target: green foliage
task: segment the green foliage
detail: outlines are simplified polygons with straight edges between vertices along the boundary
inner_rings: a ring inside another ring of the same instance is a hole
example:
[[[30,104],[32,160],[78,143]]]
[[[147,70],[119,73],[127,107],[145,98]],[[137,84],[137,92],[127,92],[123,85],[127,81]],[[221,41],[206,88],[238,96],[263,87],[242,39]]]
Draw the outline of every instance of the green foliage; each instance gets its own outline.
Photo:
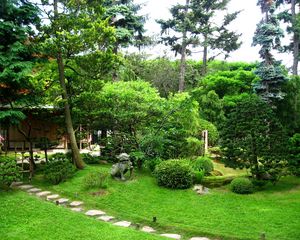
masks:
[[[300,135],[299,133],[295,133],[289,140],[288,150],[289,152],[289,167],[292,173],[296,175],[296,176],[300,176]]]
[[[219,132],[216,127],[216,126],[209,122],[203,119],[199,119],[199,132],[201,132],[205,130],[208,130],[208,142],[210,146],[214,146],[218,143],[219,137]]]
[[[180,154],[185,157],[190,157],[202,155],[204,154],[204,144],[203,140],[199,140],[198,138],[194,137],[188,137],[186,140],[186,144],[184,148],[183,147],[183,152]]]
[[[205,174],[204,175],[204,171],[202,170],[196,171],[196,169],[193,173],[193,183],[196,184],[201,184]]]
[[[8,188],[11,184],[11,183],[20,179],[20,175],[19,173],[20,169],[17,165],[16,161],[15,160],[5,156],[0,155],[0,188]]]
[[[49,161],[63,161],[67,160],[65,161],[70,161],[72,160],[72,156],[71,153],[55,153],[49,156]]]
[[[232,192],[239,194],[250,194],[254,192],[254,188],[252,182],[247,178],[235,178],[230,184],[230,188]]]
[[[205,175],[209,175],[214,169],[214,167],[212,161],[209,157],[203,156],[205,157],[198,157],[196,160],[192,161],[192,165],[193,169],[197,170],[198,171],[203,171]]]
[[[158,185],[163,186],[170,188],[177,189],[183,189],[188,188],[192,185],[193,179],[193,173],[192,169],[189,165],[188,163],[178,160],[169,160],[161,162],[159,165],[157,165],[154,172],[154,176],[156,177],[158,184]]]
[[[57,160],[54,160],[50,162],[45,166],[44,171],[44,178],[48,181],[55,185],[66,180],[67,179],[72,177],[75,173],[76,169],[75,167],[69,160],[65,159],[61,159]]]
[[[102,189],[106,189],[108,186],[108,178],[109,174],[108,173],[98,172],[89,172],[83,179],[83,187],[86,189],[98,188]]]
[[[155,169],[157,165],[158,165],[163,161],[159,158],[155,158],[151,159],[147,159],[146,161],[146,165],[148,169],[152,172],[154,172]]]
[[[235,108],[233,108],[224,124],[221,133],[221,147],[226,165],[233,168],[246,168],[250,170],[254,179],[267,179],[276,182],[283,172],[286,162],[286,147],[287,139],[284,130],[269,105],[261,100],[256,95],[240,101]]]
[[[99,157],[95,156],[90,155],[92,154],[87,153],[83,153],[82,155],[81,153],[82,159],[86,164],[98,164],[99,162]]]

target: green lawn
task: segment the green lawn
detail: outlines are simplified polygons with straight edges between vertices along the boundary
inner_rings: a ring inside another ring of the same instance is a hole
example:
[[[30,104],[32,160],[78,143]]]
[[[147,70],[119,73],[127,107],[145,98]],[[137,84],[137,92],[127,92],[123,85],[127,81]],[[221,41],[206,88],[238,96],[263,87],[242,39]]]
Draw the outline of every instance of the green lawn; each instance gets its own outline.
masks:
[[[38,239],[47,240],[51,240],[55,239],[60,240],[72,240],[76,239],[91,240],[99,239],[104,240],[123,240],[127,239],[134,240],[139,240],[143,239],[148,240],[166,239],[161,237],[145,233],[132,229],[127,229],[113,226],[113,225],[96,220],[79,213],[72,212],[72,211],[63,207],[59,207],[53,204],[19,191],[12,191],[10,192],[0,192],[0,240],[33,240]]]
[[[90,193],[98,190],[86,191],[80,186],[83,178],[89,171],[109,171],[110,165],[105,166],[88,166],[84,170],[77,172],[75,178],[56,186],[52,186],[44,182],[41,177],[36,177],[33,183],[67,197],[83,200],[86,206],[102,209],[114,216],[137,223],[147,224],[164,231],[180,233],[186,238],[192,236],[198,236],[219,237],[223,239],[258,239],[261,233],[265,232],[268,239],[300,239],[300,178],[288,177],[284,178],[275,186],[268,186],[267,190],[250,195],[239,195],[229,192],[226,187],[212,190],[210,194],[203,196],[199,196],[191,190],[171,190],[158,187],[153,177],[144,173],[136,173],[134,180],[126,182],[119,182],[111,179],[105,195],[95,196]],[[151,222],[154,215],[159,220],[155,225]]]

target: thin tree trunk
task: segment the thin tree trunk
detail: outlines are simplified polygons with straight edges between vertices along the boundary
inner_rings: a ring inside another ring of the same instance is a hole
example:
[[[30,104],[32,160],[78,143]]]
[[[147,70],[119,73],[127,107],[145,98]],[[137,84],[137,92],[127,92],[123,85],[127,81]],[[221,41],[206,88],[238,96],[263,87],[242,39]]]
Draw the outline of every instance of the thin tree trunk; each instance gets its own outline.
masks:
[[[185,15],[184,26],[182,43],[181,52],[180,70],[179,83],[179,92],[183,92],[185,87],[185,80],[186,62],[186,58],[187,40],[187,31],[186,26],[187,16],[186,16],[188,12],[189,0],[186,0],[185,10]]]
[[[208,54],[207,39],[207,34],[205,34],[204,37],[204,41],[203,56],[202,71],[202,75],[205,76],[207,72],[207,58]]]
[[[78,148],[74,130],[71,115],[70,109],[69,100],[66,87],[64,69],[64,65],[60,46],[58,46],[58,50],[56,58],[57,59],[59,78],[60,85],[62,89],[62,96],[64,103],[64,109],[65,121],[68,135],[70,142],[72,153],[73,161],[77,168],[79,169],[83,169],[84,167],[84,163],[80,155],[79,149]],[[54,13],[55,19],[58,15],[58,7],[57,5],[58,1],[54,0]]]
[[[299,46],[299,38],[298,29],[295,29],[296,25],[296,16],[297,18],[296,11],[296,0],[292,0],[291,3],[292,21],[292,25],[294,30],[293,43],[293,59],[292,74],[294,75],[298,75],[298,68]]]

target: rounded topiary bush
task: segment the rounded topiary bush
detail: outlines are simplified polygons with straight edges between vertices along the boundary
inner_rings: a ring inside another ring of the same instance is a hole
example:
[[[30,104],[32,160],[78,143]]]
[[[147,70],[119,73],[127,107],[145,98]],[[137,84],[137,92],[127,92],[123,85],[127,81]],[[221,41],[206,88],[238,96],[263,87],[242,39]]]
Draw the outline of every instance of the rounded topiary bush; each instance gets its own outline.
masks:
[[[87,153],[83,153],[82,155],[81,153],[82,160],[87,164],[98,164],[99,162],[99,157],[91,155],[92,154]]]
[[[189,164],[183,161],[177,160],[168,160],[162,162],[156,166],[154,173],[154,175],[157,179],[158,185],[163,186],[170,188],[177,189],[183,189],[188,188],[192,185],[193,179],[193,171]]]
[[[251,181],[247,178],[237,178],[233,180],[232,181],[230,184],[230,190],[235,193],[242,194],[250,194],[254,192],[254,187]]]
[[[19,173],[20,169],[17,165],[16,161],[14,159],[4,156],[0,156],[0,188],[8,189],[11,184],[11,183],[20,179],[20,175]]]
[[[64,181],[69,178],[70,178],[75,174],[76,170],[75,166],[68,160],[66,159],[62,159],[64,160],[56,161],[52,161],[47,164],[44,169],[44,177],[45,179],[53,184],[58,184],[63,181]]]
[[[212,161],[209,157],[198,157],[194,162],[193,160],[192,166],[194,169],[200,171],[200,170],[204,171],[205,176],[206,175],[209,175],[214,169],[214,167]]]

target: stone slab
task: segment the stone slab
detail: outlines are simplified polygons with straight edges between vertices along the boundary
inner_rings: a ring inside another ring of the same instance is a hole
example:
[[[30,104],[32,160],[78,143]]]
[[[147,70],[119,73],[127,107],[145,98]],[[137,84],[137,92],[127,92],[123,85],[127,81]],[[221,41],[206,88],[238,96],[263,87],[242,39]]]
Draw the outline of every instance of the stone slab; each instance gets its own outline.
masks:
[[[106,213],[100,210],[90,210],[86,212],[85,215],[90,216],[96,216],[105,215]]]
[[[58,204],[65,204],[70,200],[65,198],[61,198],[54,201]]]
[[[51,194],[51,192],[49,191],[44,191],[42,192],[36,193],[37,196],[41,197]]]
[[[162,236],[169,238],[180,240],[181,239],[181,235],[177,234],[174,234],[166,233],[164,234],[159,234]]]
[[[125,221],[120,221],[115,223],[112,225],[124,227],[129,227],[131,224],[131,222]]]
[[[28,190],[27,191],[27,192],[32,193],[36,193],[41,191],[41,189],[37,188],[32,188]]]
[[[83,204],[83,202],[79,201],[74,201],[70,203],[70,206],[73,207],[77,207]]]
[[[34,188],[34,186],[30,185],[21,185],[17,187],[24,190],[32,189],[30,188]]]
[[[73,207],[75,208],[70,208],[71,210],[75,212],[79,212],[83,211],[83,209],[79,207]]]
[[[21,182],[13,182],[11,185],[11,187],[14,187],[19,186],[23,184],[23,182],[19,181]]]
[[[209,238],[203,237],[194,237],[190,238],[190,240],[211,240]]]
[[[152,233],[156,231],[151,227],[149,226],[143,226],[145,227],[142,227],[141,231],[149,233]]]
[[[97,218],[97,219],[107,222],[111,221],[111,220],[115,218],[113,216],[109,216],[105,215],[103,216],[101,216]]]
[[[49,195],[47,196],[47,200],[53,200],[59,198],[59,195],[57,194],[52,194],[54,195]]]

